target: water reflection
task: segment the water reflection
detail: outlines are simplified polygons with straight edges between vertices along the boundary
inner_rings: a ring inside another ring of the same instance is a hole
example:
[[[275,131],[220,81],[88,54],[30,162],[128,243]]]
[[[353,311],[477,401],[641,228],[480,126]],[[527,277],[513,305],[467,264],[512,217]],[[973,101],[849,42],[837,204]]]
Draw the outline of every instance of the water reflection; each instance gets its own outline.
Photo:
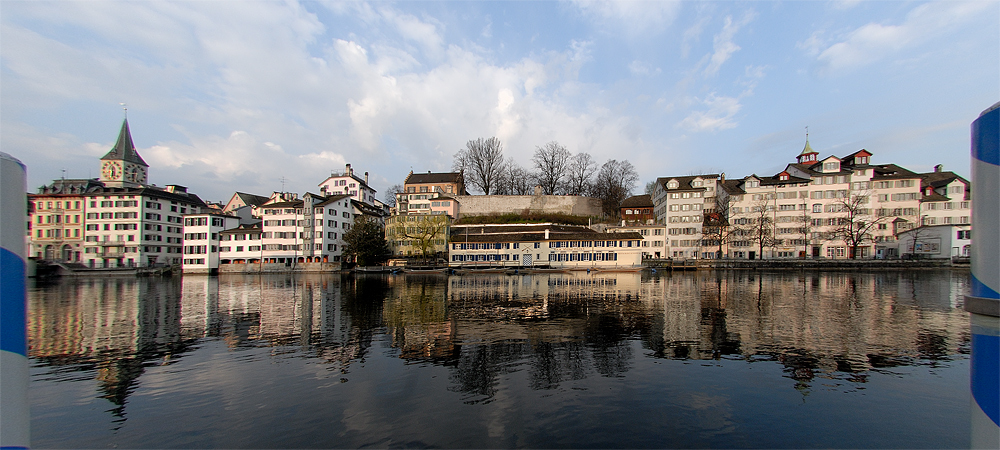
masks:
[[[265,276],[185,277],[181,279],[101,279],[69,280],[30,291],[29,351],[37,369],[35,381],[79,381],[81,376],[93,376],[102,397],[112,403],[111,413],[121,416],[137,381],[149,366],[171,364],[210,340],[221,340],[231,352],[266,346],[286,355],[320,360],[341,372],[345,383],[352,364],[363,362],[376,345],[388,345],[393,355],[408,363],[447,367],[450,391],[461,393],[466,404],[485,404],[496,400],[503,377],[521,373],[531,390],[555,390],[569,382],[590,377],[626,377],[640,357],[710,362],[725,359],[780,363],[796,388],[807,394],[818,378],[865,384],[870,373],[904,365],[937,365],[968,351],[968,317],[957,308],[966,289],[967,274],[937,271],[920,273],[750,272],[706,272],[660,275],[563,273],[526,275],[402,276]]]

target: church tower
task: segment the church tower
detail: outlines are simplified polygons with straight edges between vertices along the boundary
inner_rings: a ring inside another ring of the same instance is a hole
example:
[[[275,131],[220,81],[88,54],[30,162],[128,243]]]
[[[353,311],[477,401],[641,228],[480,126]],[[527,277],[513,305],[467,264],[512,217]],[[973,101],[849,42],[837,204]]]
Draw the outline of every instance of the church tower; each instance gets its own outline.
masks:
[[[804,148],[797,158],[797,162],[800,164],[815,164],[819,161],[817,161],[818,152],[815,152],[811,147],[809,143],[808,136],[808,126],[806,129],[806,140]]]
[[[137,152],[133,143],[127,118],[123,122],[116,144],[106,155],[102,157],[100,181],[104,182],[106,186],[136,188],[147,183],[147,174],[148,166]]]

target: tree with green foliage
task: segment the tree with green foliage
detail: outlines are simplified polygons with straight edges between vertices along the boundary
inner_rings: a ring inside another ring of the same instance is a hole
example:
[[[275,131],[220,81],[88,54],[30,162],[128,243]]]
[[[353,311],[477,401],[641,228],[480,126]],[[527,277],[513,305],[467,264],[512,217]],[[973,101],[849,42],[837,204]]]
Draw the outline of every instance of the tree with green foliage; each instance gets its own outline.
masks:
[[[345,260],[353,260],[360,266],[380,265],[389,259],[390,249],[386,240],[383,226],[375,219],[365,216],[361,216],[356,219],[352,227],[342,237],[346,244],[343,249]]]

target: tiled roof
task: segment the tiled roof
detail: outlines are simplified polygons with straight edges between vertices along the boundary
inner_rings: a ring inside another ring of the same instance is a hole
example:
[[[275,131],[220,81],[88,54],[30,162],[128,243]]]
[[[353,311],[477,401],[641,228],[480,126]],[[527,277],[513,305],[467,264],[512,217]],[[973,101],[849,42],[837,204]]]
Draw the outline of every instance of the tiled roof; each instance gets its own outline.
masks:
[[[404,183],[407,184],[442,183],[456,183],[462,181],[462,174],[457,172],[449,173],[436,173],[428,172],[426,173],[410,173],[407,177]]]
[[[518,242],[545,241],[543,233],[509,232],[510,233],[487,234],[471,234],[467,236],[463,234],[453,234],[451,242],[455,243],[508,242]],[[581,233],[550,233],[548,241],[565,241],[576,240],[580,241],[623,240],[631,240],[642,239],[641,233],[636,232],[610,233],[585,232]],[[576,250],[592,249],[596,251],[601,251],[602,247],[580,247]]]
[[[734,180],[726,180],[721,183],[722,189],[726,191],[729,195],[738,195],[745,194],[745,191],[741,188],[743,180],[736,179]]]
[[[705,187],[692,187],[691,184],[692,181],[699,178],[713,180],[718,178],[720,174],[703,174],[703,175],[671,177],[663,177],[657,178],[657,183],[661,184],[664,190],[703,190]],[[678,183],[678,187],[673,189],[668,189],[668,182],[675,179]]]
[[[301,208],[304,203],[302,200],[292,200],[294,201],[278,202],[262,205],[263,208]]]
[[[650,208],[654,206],[650,195],[638,195],[627,198],[623,201],[620,207],[623,208],[650,207]]]
[[[874,172],[873,180],[896,179],[916,178],[920,178],[920,175],[894,164],[881,165],[873,166]]]
[[[313,206],[324,206],[334,202],[339,201],[344,199],[350,197],[349,195],[344,195],[333,195],[327,196],[325,200]]]
[[[245,205],[250,206],[261,206],[270,199],[268,197],[245,193],[239,192],[234,192],[242,201]]]

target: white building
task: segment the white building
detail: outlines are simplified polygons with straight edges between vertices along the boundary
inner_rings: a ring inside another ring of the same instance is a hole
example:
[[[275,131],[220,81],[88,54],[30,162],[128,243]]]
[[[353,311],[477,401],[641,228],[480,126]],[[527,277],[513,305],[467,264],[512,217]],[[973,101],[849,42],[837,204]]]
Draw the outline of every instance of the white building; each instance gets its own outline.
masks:
[[[239,226],[239,217],[219,214],[196,214],[184,216],[183,243],[183,249],[184,257],[182,263],[182,269],[184,273],[215,273],[219,270],[220,258],[220,247],[223,231]]]
[[[921,174],[922,182],[921,187],[923,195],[920,201],[920,209],[921,225],[927,225],[971,224],[971,196],[970,183],[962,177],[952,172],[942,170],[942,165],[937,165],[934,172]]]
[[[349,230],[354,221],[354,208],[349,195],[320,196],[308,193],[301,199],[272,201],[261,206],[263,222],[262,229],[263,263],[291,265],[298,263],[321,262],[341,262],[343,246],[343,234]]]
[[[899,236],[899,250],[903,258],[932,258],[969,257],[971,249],[971,224],[961,225],[947,224],[949,225],[926,225],[902,232]]]
[[[351,164],[346,164],[344,173],[333,173],[325,180],[318,185],[321,196],[334,195],[346,195],[357,201],[371,205],[378,205],[381,207],[382,203],[377,200],[376,195],[377,191],[372,188],[368,185],[368,174],[366,171],[363,179],[354,174]]]
[[[606,233],[634,233],[639,235],[643,238],[640,243],[641,255],[643,259],[651,258],[655,259],[666,258],[670,255],[667,236],[667,226],[660,224],[648,224],[628,223],[624,221],[622,225],[611,226],[606,229]]]
[[[673,258],[691,258],[708,257],[702,254],[702,238],[705,213],[716,210],[719,174],[707,174],[693,176],[663,177],[657,179],[652,196],[656,223],[666,225],[669,242],[670,253],[664,255]]]
[[[640,268],[642,261],[642,235],[633,232],[613,233],[600,233],[585,227],[545,223],[538,224],[456,225],[452,227],[452,234],[449,246],[449,262],[450,266],[481,267],[534,267],[538,266],[563,269],[614,268]]]

